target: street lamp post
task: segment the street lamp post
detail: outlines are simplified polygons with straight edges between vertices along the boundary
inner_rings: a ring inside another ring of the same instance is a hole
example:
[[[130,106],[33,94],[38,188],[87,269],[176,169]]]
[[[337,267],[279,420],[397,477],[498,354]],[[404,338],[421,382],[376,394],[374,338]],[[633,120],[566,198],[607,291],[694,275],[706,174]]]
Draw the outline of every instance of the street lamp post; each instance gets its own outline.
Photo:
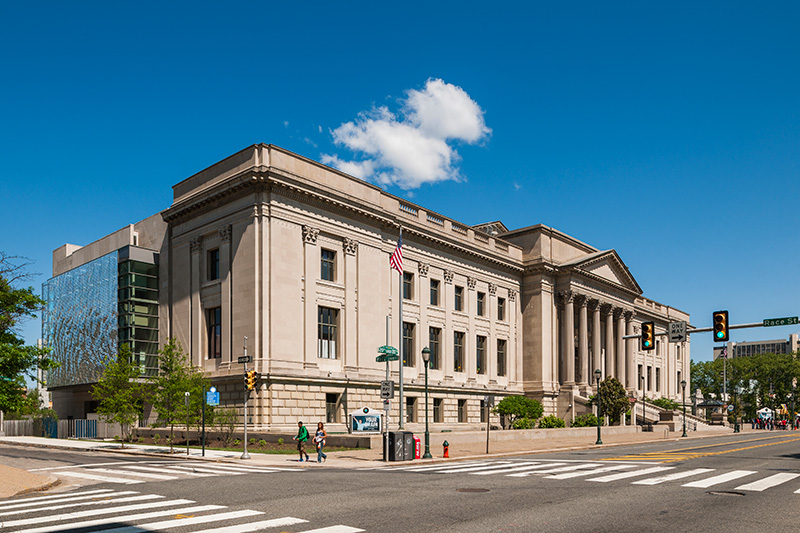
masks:
[[[603,444],[601,438],[601,413],[600,390],[600,386],[601,370],[597,368],[594,372],[596,380],[597,386],[597,397],[596,395],[597,403],[597,439],[596,444],[599,445]]]
[[[422,349],[422,354],[425,370],[425,450],[422,459],[431,459],[430,446],[429,421],[428,410],[428,370],[430,358],[430,350],[427,346]]]
[[[686,419],[685,417],[686,413],[685,390],[686,385],[686,381],[682,380],[681,383],[682,389],[683,417],[683,432],[682,437],[687,437],[686,430]]]

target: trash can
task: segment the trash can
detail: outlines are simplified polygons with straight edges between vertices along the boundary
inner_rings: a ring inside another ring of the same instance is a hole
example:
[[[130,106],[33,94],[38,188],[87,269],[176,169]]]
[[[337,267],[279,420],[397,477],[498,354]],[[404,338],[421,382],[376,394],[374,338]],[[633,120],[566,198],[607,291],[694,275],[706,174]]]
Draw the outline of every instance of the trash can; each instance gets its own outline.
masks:
[[[413,432],[403,432],[404,448],[404,452],[405,460],[414,460],[415,456],[415,452],[414,437]]]
[[[388,461],[402,461],[406,459],[405,454],[404,432],[388,432]],[[386,441],[384,438],[384,446],[386,446]]]

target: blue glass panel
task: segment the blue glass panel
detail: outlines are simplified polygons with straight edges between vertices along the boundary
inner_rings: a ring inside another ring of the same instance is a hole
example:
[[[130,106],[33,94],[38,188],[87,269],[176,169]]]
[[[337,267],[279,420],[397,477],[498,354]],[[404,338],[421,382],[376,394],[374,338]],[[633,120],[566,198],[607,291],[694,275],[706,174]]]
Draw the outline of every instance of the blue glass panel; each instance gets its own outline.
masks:
[[[50,279],[43,284],[43,298],[46,302],[42,323],[44,340],[51,349],[51,355],[61,366],[50,371],[48,377],[48,386],[55,387],[96,383],[102,372],[104,358],[117,353],[118,302],[117,298],[118,278],[118,256],[116,251]]]

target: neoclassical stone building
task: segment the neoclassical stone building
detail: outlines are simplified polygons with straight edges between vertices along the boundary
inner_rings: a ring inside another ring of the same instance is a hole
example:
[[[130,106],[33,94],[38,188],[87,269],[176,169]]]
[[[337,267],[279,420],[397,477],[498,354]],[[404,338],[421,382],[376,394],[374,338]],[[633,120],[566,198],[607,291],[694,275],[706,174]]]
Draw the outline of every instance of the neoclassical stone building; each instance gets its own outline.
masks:
[[[94,407],[86,391],[98,369],[97,354],[123,342],[132,343],[144,374],[154,372],[157,359],[154,347],[173,336],[222,392],[222,404],[243,406],[243,365],[237,362],[246,349],[264,380],[251,398],[250,423],[261,428],[293,428],[298,420],[345,424],[346,413],[365,406],[380,408],[379,384],[386,372],[385,364],[376,362],[377,348],[385,343],[399,348],[404,362],[404,412],[411,427],[424,421],[423,346],[432,350],[429,383],[433,426],[472,427],[483,422],[485,395],[523,394],[543,400],[547,411],[569,419],[588,410],[584,401],[593,391],[593,369],[618,377],[634,395],[678,397],[680,379],[689,379],[689,346],[659,342],[655,352],[641,352],[638,339],[627,339],[642,321],[653,320],[662,332],[669,321],[689,319],[685,313],[642,297],[642,290],[614,250],[600,251],[550,227],[539,225],[510,231],[500,222],[468,226],[390,194],[377,187],[280,148],[264,144],[248,147],[174,186],[172,206],[160,213],[84,247],[65,245],[54,252],[53,278],[46,283],[45,339],[55,348],[55,356],[81,372],[54,376],[54,403],[61,416],[84,417]],[[75,287],[94,282],[95,264],[118,265],[118,275],[103,278],[117,301],[105,301],[99,316],[115,342],[101,347],[86,341],[87,330],[64,327],[72,307],[91,308],[94,303],[74,300]],[[403,275],[389,268],[388,260],[403,229]],[[391,363],[392,380],[399,380],[399,362]],[[395,422],[398,406],[396,397],[392,405]]]

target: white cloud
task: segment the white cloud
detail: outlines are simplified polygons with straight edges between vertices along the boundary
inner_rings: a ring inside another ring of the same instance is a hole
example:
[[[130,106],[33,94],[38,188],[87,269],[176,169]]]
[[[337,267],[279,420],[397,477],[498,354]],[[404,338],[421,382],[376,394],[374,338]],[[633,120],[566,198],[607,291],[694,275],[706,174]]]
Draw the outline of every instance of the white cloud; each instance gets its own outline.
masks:
[[[461,88],[438,79],[429,79],[422,90],[409,90],[398,117],[384,105],[360,114],[354,121],[345,123],[332,131],[333,141],[359,155],[363,159],[352,161],[341,160],[337,155],[322,154],[322,161],[354,176],[386,186],[394,184],[404,189],[418,188],[421,184],[461,179],[457,165],[461,158],[450,143],[460,141],[473,145],[487,138],[492,131],[485,125],[482,108]]]

